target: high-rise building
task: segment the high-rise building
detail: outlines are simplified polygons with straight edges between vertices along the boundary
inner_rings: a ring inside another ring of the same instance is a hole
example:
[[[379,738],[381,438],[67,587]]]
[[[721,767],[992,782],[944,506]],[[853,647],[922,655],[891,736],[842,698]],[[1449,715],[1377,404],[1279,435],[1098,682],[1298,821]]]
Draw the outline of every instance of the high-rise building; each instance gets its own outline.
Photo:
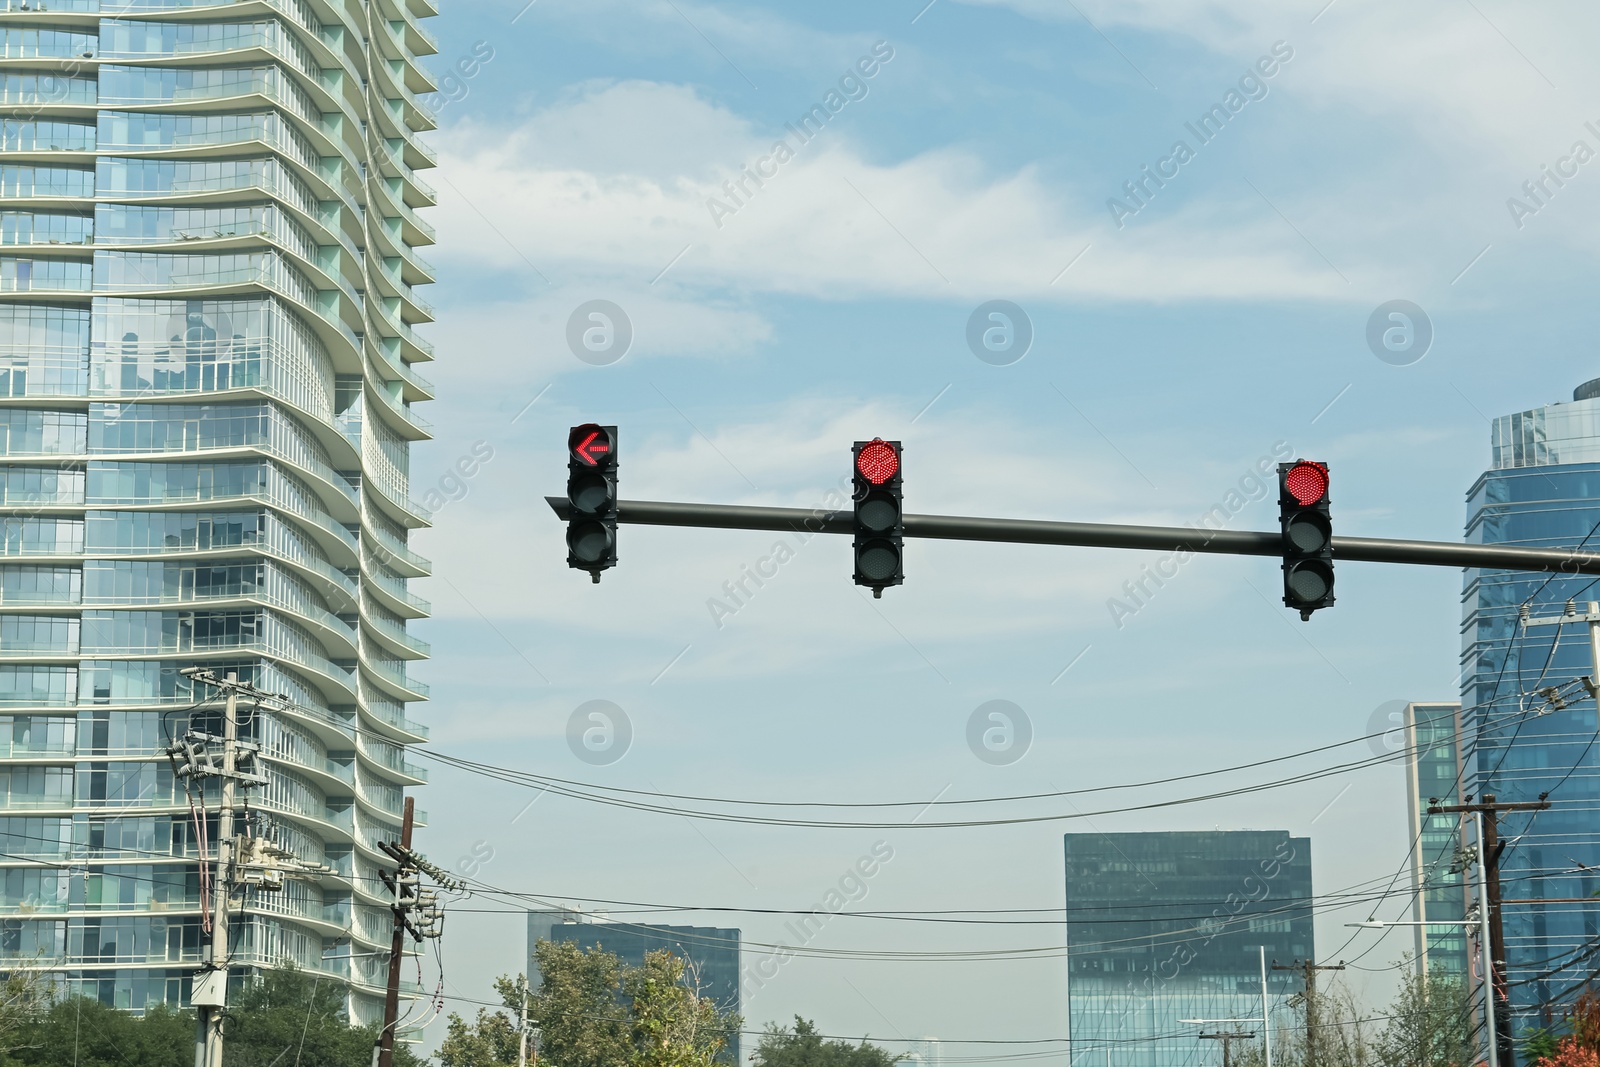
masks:
[[[1478,798],[1489,793],[1504,801],[1533,801],[1548,792],[1551,810],[1504,815],[1501,826],[1508,992],[1514,1032],[1542,1024],[1552,1004],[1562,1004],[1595,968],[1592,947],[1600,932],[1600,830],[1593,815],[1600,804],[1600,755],[1594,702],[1571,686],[1555,707],[1537,693],[1594,672],[1587,633],[1580,627],[1519,627],[1523,607],[1533,616],[1559,613],[1567,600],[1600,600],[1600,593],[1591,577],[1478,569],[1466,571],[1463,600],[1463,709],[1469,777],[1464,789]],[[1571,403],[1554,403],[1493,420],[1491,465],[1468,492],[1467,542],[1600,549],[1600,382],[1580,386]]]
[[[1412,922],[1435,924],[1415,927],[1415,956],[1419,973],[1445,975],[1470,981],[1469,933],[1477,933],[1466,925],[1469,903],[1468,875],[1460,859],[1462,815],[1454,814],[1427,815],[1430,804],[1459,805],[1466,770],[1461,758],[1460,703],[1413,703],[1405,705],[1403,734],[1408,786],[1409,838],[1417,843],[1411,852],[1414,898]]]
[[[1196,1062],[1200,1027],[1183,1020],[1208,1019],[1207,1030],[1228,1030],[1227,1020],[1259,1035],[1262,1012],[1262,950],[1268,965],[1314,959],[1311,841],[1280,831],[1211,831],[1065,834],[1069,1041],[1073,1065],[1100,1067],[1109,1048],[1115,1067],[1186,1067]],[[1275,1007],[1303,985],[1297,972],[1267,971],[1269,1001]]]
[[[528,912],[527,975],[530,988],[537,989],[543,981],[534,949],[539,941],[570,942],[582,949],[598,949],[615,954],[625,965],[641,966],[650,951],[666,950],[687,961],[685,984],[716,1004],[720,1012],[741,1012],[739,977],[741,932],[737,929],[629,923],[604,921],[571,911],[537,910]],[[733,1064],[741,1063],[739,1033],[733,1033],[718,1060]]]
[[[301,860],[332,872],[239,897],[229,943],[235,979],[285,961],[346,987],[356,1022],[378,1018],[391,925],[376,842],[397,838],[403,790],[426,779],[405,756],[426,734],[407,709],[427,694],[406,668],[428,650],[406,627],[429,609],[406,585],[430,567],[406,542],[428,516],[408,499],[409,448],[428,431],[413,405],[431,394],[415,367],[432,353],[413,328],[432,316],[416,289],[433,275],[416,250],[434,237],[418,213],[434,196],[416,173],[435,159],[416,134],[435,125],[417,96],[437,87],[417,58],[437,50],[420,20],[438,13],[433,0],[0,0],[0,689],[0,959],[48,968],[62,985],[124,1009],[186,1002],[203,943],[198,839],[216,841],[215,779],[192,812],[161,749],[202,697],[178,671],[199,664],[287,696],[292,711],[245,715],[244,736],[260,743],[270,783],[249,793],[252,825]],[[193,710],[198,724],[216,723],[215,704]]]

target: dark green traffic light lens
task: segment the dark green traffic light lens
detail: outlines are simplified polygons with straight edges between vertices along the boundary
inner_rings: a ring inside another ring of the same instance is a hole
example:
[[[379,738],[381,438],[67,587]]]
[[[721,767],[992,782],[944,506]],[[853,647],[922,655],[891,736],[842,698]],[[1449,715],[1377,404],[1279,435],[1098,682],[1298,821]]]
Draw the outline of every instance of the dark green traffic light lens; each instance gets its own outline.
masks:
[[[1333,587],[1333,577],[1332,568],[1321,561],[1307,561],[1291,567],[1287,575],[1287,586],[1290,593],[1300,601],[1308,603],[1322,600],[1331,594]]]
[[[567,540],[572,557],[584,563],[599,562],[605,558],[614,543],[613,535],[604,523],[592,521],[575,524],[569,529]]]
[[[609,510],[613,499],[613,492],[608,478],[599,474],[590,474],[574,478],[569,483],[569,498],[575,510],[585,514],[599,514]]]
[[[877,540],[866,543],[857,553],[857,567],[860,574],[867,579],[877,581],[886,580],[894,576],[898,568],[900,559],[899,553],[893,544],[885,540]]]
[[[1309,554],[1321,552],[1327,549],[1331,543],[1331,528],[1325,516],[1318,512],[1307,512],[1292,517],[1285,525],[1285,534],[1290,546],[1298,553]]]
[[[874,493],[866,498],[859,506],[858,517],[862,526],[877,533],[891,530],[899,522],[899,505],[890,494]]]

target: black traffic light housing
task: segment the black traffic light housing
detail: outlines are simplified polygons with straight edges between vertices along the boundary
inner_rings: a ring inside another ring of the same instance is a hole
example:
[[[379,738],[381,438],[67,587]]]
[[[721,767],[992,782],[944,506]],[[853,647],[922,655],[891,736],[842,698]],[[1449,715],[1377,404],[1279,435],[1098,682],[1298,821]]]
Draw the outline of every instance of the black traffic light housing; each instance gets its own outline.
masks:
[[[586,424],[571,428],[568,441],[569,473],[567,494],[571,509],[567,533],[569,567],[588,571],[596,584],[600,581],[601,572],[616,565],[618,484],[617,427]]]
[[[1284,604],[1300,612],[1302,620],[1308,620],[1314,611],[1334,605],[1334,571],[1328,465],[1302,459],[1279,465],[1280,518],[1283,552]]]
[[[856,441],[853,446],[853,503],[855,584],[872,588],[876,599],[887,586],[903,584],[902,442],[876,438],[871,441]]]

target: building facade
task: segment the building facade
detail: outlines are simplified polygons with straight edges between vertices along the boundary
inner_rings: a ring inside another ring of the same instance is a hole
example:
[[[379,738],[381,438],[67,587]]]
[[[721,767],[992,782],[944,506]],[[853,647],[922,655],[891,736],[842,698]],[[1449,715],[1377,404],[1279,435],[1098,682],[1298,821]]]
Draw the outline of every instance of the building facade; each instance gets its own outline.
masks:
[[[1222,1020],[1237,1020],[1237,1028],[1259,1034],[1262,1011],[1262,949],[1268,966],[1314,959],[1311,841],[1280,831],[1204,831],[1065,835],[1069,1042],[1073,1065],[1101,1067],[1109,1050],[1112,1067],[1178,1067],[1198,1062],[1201,1031],[1230,1029]],[[1303,985],[1297,972],[1268,970],[1268,998],[1274,1009]],[[1209,1020],[1204,1028],[1184,1021]]]
[[[1417,841],[1411,858],[1414,896],[1412,922],[1436,924],[1416,927],[1414,951],[1419,973],[1444,975],[1469,981],[1477,966],[1468,962],[1476,948],[1476,930],[1467,926],[1471,873],[1461,859],[1461,815],[1453,814],[1427,815],[1430,804],[1459,805],[1466,775],[1461,746],[1461,707],[1459,703],[1410,703],[1403,709],[1410,839]]]
[[[641,966],[648,951],[666,950],[688,961],[685,980],[700,996],[710,998],[722,1012],[742,1012],[739,982],[741,931],[736,929],[595,921],[576,912],[540,910],[528,912],[527,974],[530,988],[537,989],[543,981],[535,951],[539,941],[570,942],[582,949],[599,949],[617,955],[625,965]],[[741,1063],[739,1033],[733,1033],[718,1060],[729,1063]]]
[[[1507,815],[1501,821],[1501,838],[1509,842],[1501,858],[1510,1011],[1515,1032],[1542,1024],[1552,1006],[1565,1003],[1595,967],[1593,942],[1600,937],[1600,848],[1600,781],[1595,704],[1572,681],[1593,672],[1587,631],[1581,626],[1520,628],[1523,606],[1534,617],[1561,613],[1567,600],[1600,601],[1600,589],[1590,577],[1476,569],[1466,571],[1463,600],[1462,697],[1470,793],[1506,801],[1534,801],[1547,792],[1553,807],[1548,811]],[[1474,483],[1467,497],[1466,541],[1473,543],[1600,549],[1600,381],[1578,388],[1571,403],[1555,403],[1493,420],[1491,468]],[[1552,706],[1538,690],[1564,685],[1560,706]]]
[[[162,752],[166,737],[219,719],[178,670],[197,664],[287,696],[288,712],[244,714],[243,736],[260,743],[269,784],[250,791],[251,829],[326,874],[244,894],[231,936],[234,976],[286,962],[346,985],[356,1022],[379,1018],[390,923],[376,842],[397,838],[403,791],[426,778],[405,756],[426,734],[407,708],[427,694],[407,670],[428,648],[407,630],[428,608],[407,586],[430,567],[407,543],[428,516],[408,499],[409,449],[428,429],[413,407],[431,392],[414,367],[432,354],[413,328],[432,316],[416,289],[433,276],[415,250],[434,238],[418,213],[434,196],[415,172],[434,163],[416,134],[434,126],[417,95],[437,88],[418,60],[437,49],[420,20],[437,13],[433,0],[0,0],[0,670],[0,955],[9,965],[47,967],[62,985],[125,1009],[186,1002],[203,947],[199,841],[216,842],[215,780],[192,808]]]

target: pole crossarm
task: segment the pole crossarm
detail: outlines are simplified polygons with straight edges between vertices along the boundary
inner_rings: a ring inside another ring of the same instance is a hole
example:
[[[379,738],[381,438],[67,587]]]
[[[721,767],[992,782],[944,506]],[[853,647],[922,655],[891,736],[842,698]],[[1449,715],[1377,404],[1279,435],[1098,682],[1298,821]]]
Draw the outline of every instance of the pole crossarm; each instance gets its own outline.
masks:
[[[995,518],[905,514],[903,518],[903,537],[1239,555],[1282,556],[1284,539],[1277,533]],[[1600,553],[1576,550],[1340,536],[1331,538],[1335,560],[1600,575]],[[853,533],[851,512],[735,505],[623,500],[617,502],[617,522],[626,524],[838,534]],[[559,519],[570,519],[571,503],[564,497],[545,498]]]
[[[1545,800],[1528,802],[1494,802],[1458,805],[1430,805],[1427,814],[1500,812],[1507,811],[1538,811],[1547,810],[1552,807],[1552,802]]]

